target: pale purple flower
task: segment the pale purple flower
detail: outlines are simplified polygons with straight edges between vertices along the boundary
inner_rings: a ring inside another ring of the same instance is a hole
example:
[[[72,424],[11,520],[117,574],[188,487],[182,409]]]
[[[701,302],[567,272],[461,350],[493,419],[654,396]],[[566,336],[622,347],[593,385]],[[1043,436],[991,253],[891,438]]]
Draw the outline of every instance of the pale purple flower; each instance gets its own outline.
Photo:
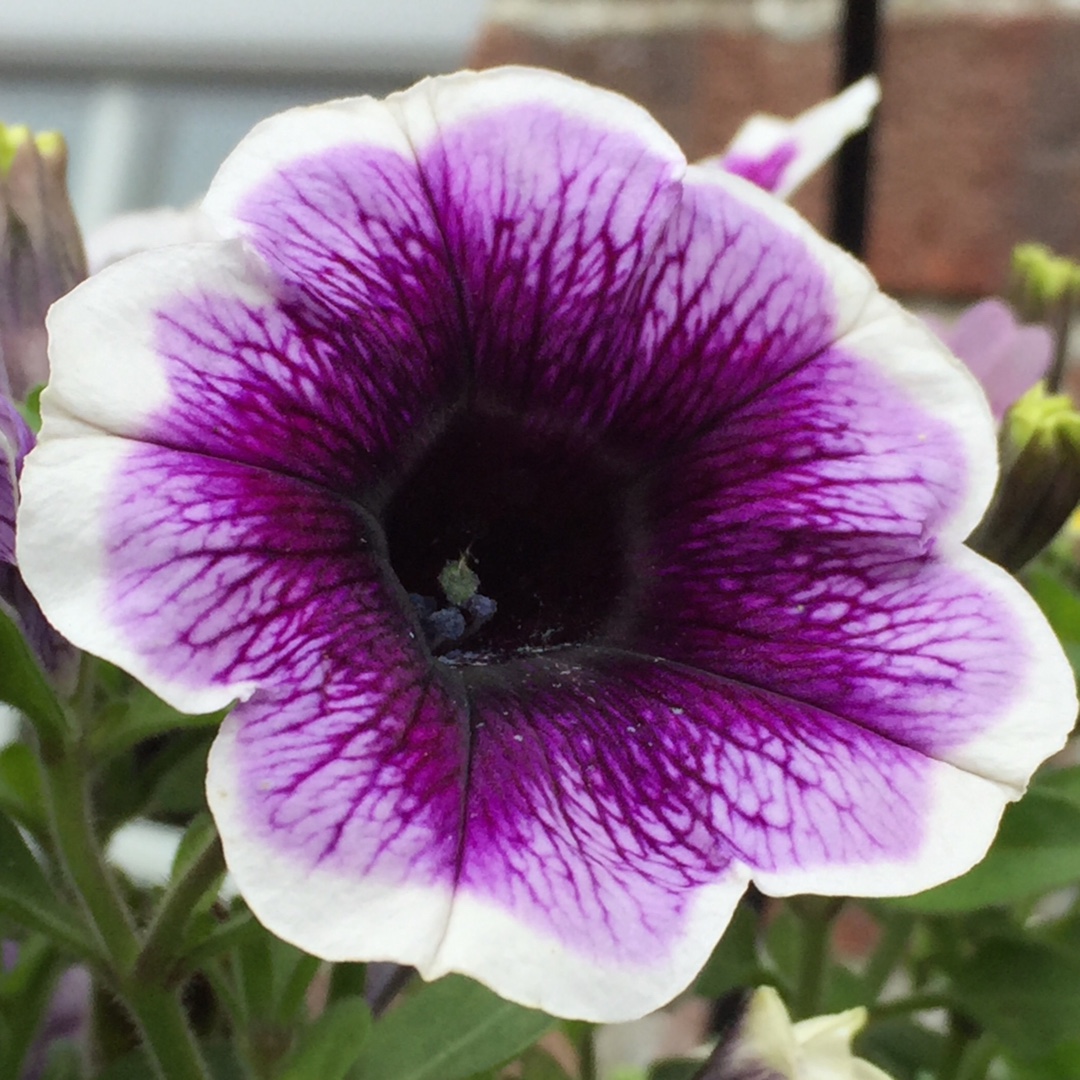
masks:
[[[383,102],[362,98],[288,112],[260,124],[221,167],[203,207],[225,240],[144,252],[102,271],[53,309],[44,432],[24,471],[19,560],[47,613],[70,639],[125,668],[178,708],[202,713],[239,699],[212,751],[207,792],[239,890],[268,928],[323,958],[387,960],[476,976],[507,997],[565,1015],[614,1020],[642,1014],[670,999],[698,971],[750,880],[772,895],[911,893],[964,871],[986,851],[1002,809],[1068,732],[1076,711],[1072,672],[1035,606],[1013,579],[962,546],[994,490],[994,426],[976,382],[917,319],[880,295],[868,274],[773,197],[717,168],[692,166],[650,117],[626,99],[548,72],[504,69],[428,80]]]
[[[51,1046],[61,1040],[72,1042],[83,1052],[86,1047],[90,1025],[92,988],[90,974],[84,967],[76,966],[67,969],[60,977],[53,991],[51,999],[23,1063],[19,1080],[38,1080],[45,1072]],[[19,944],[5,939],[0,945],[0,969],[7,971],[14,968],[19,959]]]
[[[971,305],[950,323],[935,316],[924,316],[926,322],[958,358],[964,362],[983,387],[995,418],[1000,421],[1007,410],[1028,390],[1047,374],[1053,351],[1053,336],[1044,326],[1019,324],[1010,307],[1001,300],[990,298]]]
[[[745,122],[723,154],[701,161],[701,165],[717,165],[748,180],[782,198],[787,198],[811,175],[818,170],[849,137],[866,127],[880,98],[880,87],[876,78],[868,76],[851,85],[839,94],[810,108],[791,121],[759,113]]]

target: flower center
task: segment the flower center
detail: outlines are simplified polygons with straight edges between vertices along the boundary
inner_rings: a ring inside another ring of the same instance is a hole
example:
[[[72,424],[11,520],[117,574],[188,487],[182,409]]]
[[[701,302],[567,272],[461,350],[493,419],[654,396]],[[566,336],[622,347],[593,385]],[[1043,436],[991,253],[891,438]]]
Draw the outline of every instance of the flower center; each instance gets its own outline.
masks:
[[[582,643],[599,635],[616,619],[628,598],[637,488],[627,469],[599,447],[565,431],[527,432],[515,417],[467,410],[454,418],[395,488],[381,516],[386,532],[391,566],[417,608],[431,649],[450,663],[499,663],[520,652]]]

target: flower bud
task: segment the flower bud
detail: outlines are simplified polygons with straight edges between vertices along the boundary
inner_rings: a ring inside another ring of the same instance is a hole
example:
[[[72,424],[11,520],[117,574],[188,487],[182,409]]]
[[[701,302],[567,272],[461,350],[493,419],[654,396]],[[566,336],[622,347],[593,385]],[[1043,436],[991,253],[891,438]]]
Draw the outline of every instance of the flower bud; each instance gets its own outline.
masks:
[[[1050,394],[1041,382],[1025,394],[1007,414],[1000,436],[1001,468],[996,494],[983,520],[969,540],[970,547],[1009,570],[1015,572],[1046,547],[1075,510],[1080,499],[1080,416],[1067,394]]]
[[[33,136],[27,127],[0,125],[0,359],[0,389],[21,400],[36,385],[46,381],[48,374],[44,318],[49,306],[87,276],[86,263],[82,240],[66,187],[67,149],[62,136],[51,132]]]
[[[1023,244],[1017,246],[1012,252],[1012,273],[1019,302],[1032,319],[1043,319],[1049,310],[1080,290],[1080,266],[1068,259],[1054,254],[1049,248],[1039,244]]]

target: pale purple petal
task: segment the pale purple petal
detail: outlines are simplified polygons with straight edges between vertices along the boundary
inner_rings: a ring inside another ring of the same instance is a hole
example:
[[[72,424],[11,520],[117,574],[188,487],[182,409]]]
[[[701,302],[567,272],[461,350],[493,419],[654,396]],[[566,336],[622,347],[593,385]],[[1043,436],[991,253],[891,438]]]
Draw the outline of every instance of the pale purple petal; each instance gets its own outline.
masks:
[[[927,322],[957,357],[961,359],[978,379],[987,395],[995,418],[1000,420],[1008,408],[1047,373],[1053,350],[1053,337],[1044,326],[1019,325],[1010,308],[1002,301],[991,298],[968,307],[951,325],[940,318],[927,318]]]
[[[704,160],[701,164],[720,167],[731,173],[742,177],[782,198],[787,198],[811,175],[826,162],[847,138],[866,127],[880,98],[880,86],[874,77],[866,77],[848,87],[835,97],[812,107],[791,121],[765,115],[756,115],[746,121],[722,155]]]

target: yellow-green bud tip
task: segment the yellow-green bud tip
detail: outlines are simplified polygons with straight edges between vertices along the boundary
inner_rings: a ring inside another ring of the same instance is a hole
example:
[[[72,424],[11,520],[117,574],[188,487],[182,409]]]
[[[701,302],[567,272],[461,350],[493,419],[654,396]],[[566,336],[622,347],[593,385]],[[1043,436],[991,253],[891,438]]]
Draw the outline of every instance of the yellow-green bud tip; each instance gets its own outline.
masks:
[[[46,131],[36,135],[34,141],[39,153],[46,159],[56,158],[66,155],[67,149],[65,138],[57,131]]]
[[[1023,395],[1011,409],[1007,419],[1009,437],[1017,449],[1022,449],[1035,437],[1049,441],[1061,437],[1080,448],[1080,414],[1067,394],[1048,394],[1045,383],[1040,382]]]
[[[1044,306],[1056,303],[1068,294],[1080,292],[1080,265],[1067,258],[1057,255],[1044,245],[1036,244],[1022,244],[1013,249],[1012,262],[1014,275],[1021,280],[1033,299]]]
[[[0,176],[6,175],[9,170],[20,147],[31,141],[32,136],[29,128],[24,125],[5,125],[0,122]]]

